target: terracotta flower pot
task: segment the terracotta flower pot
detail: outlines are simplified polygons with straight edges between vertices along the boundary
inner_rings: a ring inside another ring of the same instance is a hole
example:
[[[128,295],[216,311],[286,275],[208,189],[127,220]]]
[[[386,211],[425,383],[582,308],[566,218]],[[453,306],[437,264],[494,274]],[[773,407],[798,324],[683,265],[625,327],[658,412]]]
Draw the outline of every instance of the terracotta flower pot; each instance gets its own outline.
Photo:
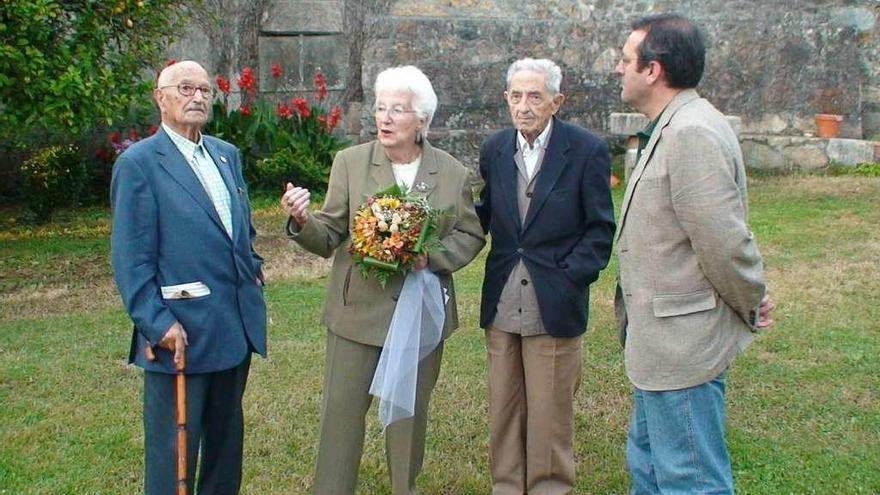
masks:
[[[614,174],[612,173],[610,176],[610,187],[615,188],[619,186],[620,186],[621,182],[619,178]]]
[[[841,115],[829,114],[816,114],[817,133],[819,137],[826,138],[834,138],[839,135],[840,127],[843,118]]]

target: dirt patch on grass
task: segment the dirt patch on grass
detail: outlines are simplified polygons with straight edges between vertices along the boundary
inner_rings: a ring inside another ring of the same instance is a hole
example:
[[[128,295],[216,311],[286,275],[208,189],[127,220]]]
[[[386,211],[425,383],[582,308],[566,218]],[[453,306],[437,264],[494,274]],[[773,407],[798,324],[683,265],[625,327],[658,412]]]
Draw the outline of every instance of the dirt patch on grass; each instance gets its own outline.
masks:
[[[880,180],[867,179],[863,177],[846,176],[838,177],[832,177],[816,175],[801,175],[793,174],[793,175],[756,178],[752,180],[757,184],[767,183],[771,182],[780,185],[784,190],[806,195],[831,195],[843,197],[868,195],[868,196],[880,194]]]
[[[263,267],[264,274],[268,282],[295,279],[313,279],[323,277],[328,272],[331,261],[304,251],[300,246],[285,237],[265,237],[258,237],[256,248],[265,261]]]
[[[105,277],[88,287],[65,284],[51,284],[42,286],[20,287],[8,291],[0,295],[0,321],[4,321],[39,318],[102,310],[121,302],[110,277]]]
[[[90,256],[74,257],[63,256],[53,259],[51,263],[29,264],[12,267],[0,277],[0,321],[6,321],[48,317],[74,313],[104,310],[116,306],[121,308],[121,301],[114,284],[108,254],[103,253]],[[274,282],[295,279],[313,279],[322,277],[329,271],[330,261],[306,252],[282,234],[277,221],[274,229],[270,229],[271,222],[260,222],[257,227],[258,231],[256,249],[265,259],[264,272],[268,282]],[[271,231],[271,236],[262,234]]]

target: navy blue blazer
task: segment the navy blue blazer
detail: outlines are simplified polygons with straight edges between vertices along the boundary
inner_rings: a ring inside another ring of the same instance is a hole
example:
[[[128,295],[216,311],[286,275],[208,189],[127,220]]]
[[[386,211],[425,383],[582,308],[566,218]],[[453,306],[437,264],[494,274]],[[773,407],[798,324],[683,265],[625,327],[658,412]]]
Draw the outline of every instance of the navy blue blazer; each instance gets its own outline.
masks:
[[[607,145],[601,138],[582,128],[554,118],[552,133],[535,184],[529,208],[524,221],[520,218],[517,201],[516,129],[506,129],[491,136],[481,145],[479,165],[484,184],[476,209],[485,231],[491,235],[491,247],[486,262],[482,293],[480,324],[485,329],[494,321],[501,292],[516,263],[522,259],[533,281],[542,322],[548,333],[557,337],[573,337],[585,332],[588,315],[589,286],[608,263],[615,229],[613,207],[609,185],[610,157]]]
[[[188,335],[186,373],[196,373],[219,371],[238,366],[252,349],[266,355],[266,308],[263,296],[261,259],[252,248],[256,232],[252,225],[250,207],[237,148],[229,143],[204,135],[204,146],[216,164],[230,193],[233,230],[233,239],[227,234],[210,198],[187,162],[161,127],[156,134],[132,145],[117,160],[113,169],[111,188],[112,221],[111,256],[115,280],[126,309],[134,322],[129,361],[149,371],[171,373],[175,372],[171,351],[156,349],[157,361],[147,361],[143,352],[147,343],[156,346],[175,320],[181,323]],[[198,283],[207,287],[210,294],[179,298],[163,298],[161,287]]]

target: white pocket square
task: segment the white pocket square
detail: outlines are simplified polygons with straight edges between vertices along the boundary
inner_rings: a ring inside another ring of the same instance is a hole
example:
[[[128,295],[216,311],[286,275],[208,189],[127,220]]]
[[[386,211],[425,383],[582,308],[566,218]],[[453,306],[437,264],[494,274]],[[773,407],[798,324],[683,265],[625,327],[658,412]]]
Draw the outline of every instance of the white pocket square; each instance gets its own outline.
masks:
[[[162,286],[161,289],[163,299],[187,299],[207,296],[211,293],[210,289],[204,283],[199,281],[200,282],[194,282],[182,284],[166,286]]]

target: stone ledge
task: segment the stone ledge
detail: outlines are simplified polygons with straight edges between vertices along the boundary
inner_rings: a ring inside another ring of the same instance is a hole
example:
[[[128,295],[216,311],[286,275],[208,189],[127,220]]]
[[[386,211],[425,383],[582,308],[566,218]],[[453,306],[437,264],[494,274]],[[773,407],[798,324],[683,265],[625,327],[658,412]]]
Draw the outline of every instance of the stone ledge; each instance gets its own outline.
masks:
[[[649,120],[644,114],[638,113],[620,113],[616,112],[610,114],[608,122],[608,127],[611,134],[622,136],[632,136],[643,129],[649,124]],[[728,115],[726,118],[736,134],[739,135],[742,129],[742,121],[741,117]]]
[[[790,136],[779,136],[759,134],[743,134],[739,136],[746,167],[765,170],[812,170],[824,168],[831,163],[852,166],[863,162],[880,161],[880,142],[849,139],[827,139],[812,137]],[[478,161],[479,147],[483,140],[500,129],[491,128],[471,129],[466,130],[437,127],[431,129],[429,139],[433,145],[450,153],[476,172]],[[375,138],[370,128],[362,128],[358,140],[364,142]],[[625,169],[631,169],[635,156],[635,148],[627,151]]]
[[[814,170],[826,167],[832,163],[850,166],[860,163],[880,160],[880,142],[851,139],[826,138],[791,136],[775,136],[756,134],[743,134],[740,138],[746,166],[753,168],[767,170]]]

